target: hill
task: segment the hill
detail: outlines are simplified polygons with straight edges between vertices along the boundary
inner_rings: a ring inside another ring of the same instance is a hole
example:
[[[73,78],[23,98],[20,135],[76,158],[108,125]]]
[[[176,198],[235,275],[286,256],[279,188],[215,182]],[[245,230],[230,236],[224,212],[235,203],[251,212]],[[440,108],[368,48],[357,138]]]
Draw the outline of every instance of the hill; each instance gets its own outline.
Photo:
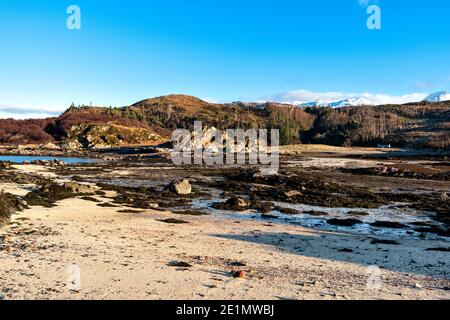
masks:
[[[255,128],[280,129],[281,144],[316,143],[343,146],[376,146],[380,144],[390,144],[395,147],[432,148],[448,149],[450,145],[450,102],[422,102],[414,104],[375,106],[350,106],[336,109],[329,107],[310,107],[302,108],[293,105],[274,103],[250,103],[236,102],[225,104],[210,103],[194,97],[185,95],[170,95],[143,100],[126,107],[118,108],[92,107],[71,107],[59,117],[40,120],[0,120],[0,144],[42,144],[52,142],[64,142],[68,147],[89,148],[143,144],[155,144],[169,139],[171,132],[178,128],[192,129],[195,120],[202,121],[204,126],[217,128],[222,130],[230,128]]]

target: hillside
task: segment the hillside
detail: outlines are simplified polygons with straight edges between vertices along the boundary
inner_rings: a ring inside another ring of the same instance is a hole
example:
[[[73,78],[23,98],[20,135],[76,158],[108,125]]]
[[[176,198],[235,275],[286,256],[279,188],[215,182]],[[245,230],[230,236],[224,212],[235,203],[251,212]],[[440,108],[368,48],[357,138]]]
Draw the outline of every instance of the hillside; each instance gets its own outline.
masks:
[[[163,141],[162,133],[166,135],[168,134],[161,129],[155,130],[150,126],[138,121],[104,114],[104,108],[83,108],[77,109],[71,108],[59,117],[39,120],[24,120],[0,119],[0,143],[6,145],[45,144],[59,142],[63,142],[66,147],[73,148],[86,148],[91,149],[115,146],[147,144],[153,144]]]
[[[328,107],[311,107],[301,108],[291,105],[275,103],[247,103],[237,102],[226,104],[213,104],[188,95],[170,95],[143,100],[129,106],[120,108],[88,107],[71,107],[59,117],[40,120],[0,120],[0,144],[43,144],[51,142],[64,142],[66,146],[81,148],[101,148],[111,146],[154,144],[167,140],[174,129],[181,128],[192,129],[195,120],[202,121],[204,126],[222,129],[233,128],[275,128],[280,129],[281,144],[316,143],[343,146],[376,146],[380,144],[390,144],[397,147],[432,148],[450,148],[450,102],[431,103],[427,102],[403,105],[367,106],[352,106],[336,109]]]
[[[450,102],[434,103],[425,103],[401,105],[371,106],[351,107],[339,109],[321,108],[307,108],[306,111],[316,116],[313,128],[308,131],[302,132],[301,139],[303,143],[316,143],[351,146],[375,146],[379,144],[389,144],[393,146],[402,147],[406,146],[416,148],[422,147],[439,148],[450,148]]]

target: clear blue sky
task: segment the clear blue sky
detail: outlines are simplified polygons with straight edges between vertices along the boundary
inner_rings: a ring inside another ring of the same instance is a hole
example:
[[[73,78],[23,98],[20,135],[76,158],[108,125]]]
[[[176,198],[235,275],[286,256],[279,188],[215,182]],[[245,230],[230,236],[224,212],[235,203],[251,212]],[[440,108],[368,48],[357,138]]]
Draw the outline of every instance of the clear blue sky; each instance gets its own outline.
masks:
[[[384,93],[394,95],[450,89],[450,2],[445,0],[412,1],[400,0],[378,0],[382,13],[382,30],[368,30],[366,26],[366,7],[357,0],[276,0],[190,0],[115,1],[97,0],[1,0],[0,5],[0,105],[17,107],[38,106],[45,108],[64,108],[72,102],[119,106],[130,104],[144,98],[172,93],[184,93],[219,101],[264,99],[294,90]],[[82,15],[82,30],[68,30],[66,26],[66,8],[72,4],[79,5]]]

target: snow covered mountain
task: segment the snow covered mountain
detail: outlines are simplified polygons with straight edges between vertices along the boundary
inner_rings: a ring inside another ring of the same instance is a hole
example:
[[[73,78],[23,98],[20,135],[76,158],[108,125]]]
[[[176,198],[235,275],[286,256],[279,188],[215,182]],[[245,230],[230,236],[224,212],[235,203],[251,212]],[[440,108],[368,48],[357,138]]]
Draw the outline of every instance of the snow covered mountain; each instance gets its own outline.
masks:
[[[440,91],[442,92],[438,92],[431,94],[424,99],[425,101],[430,102],[436,102],[449,101],[450,99],[450,93],[449,93],[445,91]]]
[[[300,101],[296,101],[284,102],[290,104],[301,107],[325,107],[338,108],[354,106],[368,106],[390,104],[402,104],[410,102],[418,102],[422,101],[431,102],[435,102],[450,101],[450,93],[444,91],[433,93],[427,96],[424,94],[415,94],[414,97],[408,97],[409,99],[404,98],[400,99],[396,99],[399,101],[392,102],[394,101],[386,102],[386,98],[382,96],[368,97],[363,95],[345,99],[334,99],[336,100],[328,99],[318,99],[310,102]]]
[[[351,106],[376,105],[374,103],[368,99],[364,98],[352,98],[354,99],[334,100],[330,100],[320,99],[310,102],[301,102],[297,101],[291,103],[293,104],[302,107],[324,107],[339,108]]]

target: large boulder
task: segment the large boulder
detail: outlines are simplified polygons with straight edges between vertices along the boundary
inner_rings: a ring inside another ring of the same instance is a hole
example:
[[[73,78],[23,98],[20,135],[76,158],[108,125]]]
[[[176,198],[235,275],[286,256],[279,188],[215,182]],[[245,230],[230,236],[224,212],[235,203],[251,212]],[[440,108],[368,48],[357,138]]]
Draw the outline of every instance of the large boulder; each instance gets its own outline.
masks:
[[[188,179],[181,179],[170,182],[164,189],[165,191],[169,191],[175,193],[179,195],[187,195],[191,194],[192,190],[192,187]]]
[[[68,182],[63,184],[63,188],[68,191],[73,193],[84,194],[91,194],[95,192],[96,190],[96,188],[90,185],[75,183],[77,182]]]

